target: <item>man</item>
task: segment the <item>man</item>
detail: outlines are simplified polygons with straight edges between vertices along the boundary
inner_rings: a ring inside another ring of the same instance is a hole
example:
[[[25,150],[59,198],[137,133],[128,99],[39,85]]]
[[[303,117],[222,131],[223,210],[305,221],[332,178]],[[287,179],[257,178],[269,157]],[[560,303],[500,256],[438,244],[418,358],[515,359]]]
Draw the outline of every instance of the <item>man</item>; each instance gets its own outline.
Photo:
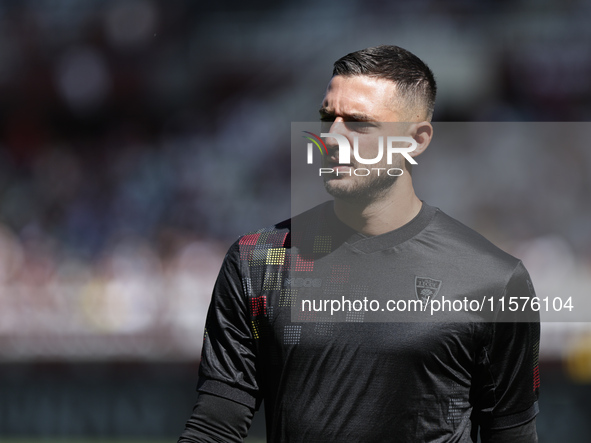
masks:
[[[524,320],[499,309],[498,298],[534,296],[529,276],[520,261],[504,253],[476,233],[418,199],[413,188],[409,162],[426,149],[434,133],[431,124],[436,88],[431,70],[414,55],[397,46],[381,46],[351,53],[337,61],[319,113],[326,125],[325,186],[334,199],[290,220],[242,237],[229,249],[216,284],[207,320],[200,375],[198,402],[179,442],[242,441],[255,410],[264,398],[269,442],[461,442],[476,441],[478,431],[483,442],[535,442],[538,386],[537,351],[539,344],[539,323],[535,312]],[[382,303],[407,299],[415,294],[422,300],[491,300],[490,319],[467,312],[465,317],[444,317],[450,321],[423,322],[415,314],[393,321],[372,321],[369,310],[344,309],[336,314],[303,309],[302,300],[359,300],[369,294]],[[416,143],[409,156],[395,155],[387,167],[385,155],[367,177],[352,172],[363,166],[359,159],[377,158],[377,143],[369,143],[370,135],[388,129],[387,122],[399,122],[398,130]],[[358,155],[351,155],[346,164],[336,141],[344,136]],[[399,168],[402,174],[383,174],[384,168]],[[298,278],[312,284],[297,285]]]

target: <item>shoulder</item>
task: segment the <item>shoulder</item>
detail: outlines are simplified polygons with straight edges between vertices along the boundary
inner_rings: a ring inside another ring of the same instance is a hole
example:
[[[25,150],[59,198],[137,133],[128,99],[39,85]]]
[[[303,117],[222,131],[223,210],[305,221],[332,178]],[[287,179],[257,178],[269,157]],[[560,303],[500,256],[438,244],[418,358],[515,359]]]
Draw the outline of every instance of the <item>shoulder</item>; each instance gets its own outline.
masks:
[[[488,266],[495,266],[496,269],[502,269],[512,273],[521,263],[519,259],[502,250],[482,235],[444,212],[437,207],[432,221],[424,233],[434,239],[436,243],[447,250],[450,258],[453,257],[462,261],[468,260],[478,267]]]
[[[292,218],[284,220],[276,224],[258,229],[247,233],[239,237],[233,246],[240,250],[282,248],[289,248],[291,244],[291,239],[292,225],[301,223],[312,224],[319,222],[325,217],[327,212],[331,207],[332,202],[325,202]]]
[[[239,250],[263,249],[276,248],[281,248],[286,247],[289,240],[289,236],[291,223],[291,219],[289,219],[276,224],[249,232],[239,237],[233,246]]]

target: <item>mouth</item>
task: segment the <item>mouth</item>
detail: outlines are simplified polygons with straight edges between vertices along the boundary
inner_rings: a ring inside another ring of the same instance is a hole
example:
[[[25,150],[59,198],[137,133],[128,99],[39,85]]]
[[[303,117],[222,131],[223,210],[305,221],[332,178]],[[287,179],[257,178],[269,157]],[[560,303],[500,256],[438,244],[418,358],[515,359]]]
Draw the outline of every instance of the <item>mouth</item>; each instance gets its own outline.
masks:
[[[329,181],[335,179],[341,179],[348,176],[352,174],[353,165],[349,163],[350,164],[340,164],[337,160],[331,159],[327,159],[324,164],[325,168],[330,168],[331,170],[330,174],[324,175],[324,180]]]
[[[352,169],[350,168],[354,167],[350,164],[341,164],[337,163],[330,166],[330,167],[336,171],[340,171]]]
[[[326,167],[327,167],[335,169],[341,169],[353,167],[353,164],[349,163],[340,163],[338,159],[338,158],[333,157],[330,157],[326,158],[324,163]]]

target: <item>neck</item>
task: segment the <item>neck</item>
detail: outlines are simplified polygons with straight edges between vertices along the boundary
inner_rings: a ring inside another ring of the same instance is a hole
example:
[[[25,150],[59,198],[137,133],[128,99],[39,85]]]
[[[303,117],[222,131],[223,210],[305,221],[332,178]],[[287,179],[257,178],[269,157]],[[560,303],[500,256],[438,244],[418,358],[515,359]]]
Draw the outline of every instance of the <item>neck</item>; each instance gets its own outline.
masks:
[[[414,192],[412,185],[406,186],[401,183],[396,183],[387,193],[370,201],[355,201],[339,199],[334,200],[334,210],[337,217],[344,223],[355,230],[369,236],[379,235],[399,228],[411,221],[421,211],[422,203]]]

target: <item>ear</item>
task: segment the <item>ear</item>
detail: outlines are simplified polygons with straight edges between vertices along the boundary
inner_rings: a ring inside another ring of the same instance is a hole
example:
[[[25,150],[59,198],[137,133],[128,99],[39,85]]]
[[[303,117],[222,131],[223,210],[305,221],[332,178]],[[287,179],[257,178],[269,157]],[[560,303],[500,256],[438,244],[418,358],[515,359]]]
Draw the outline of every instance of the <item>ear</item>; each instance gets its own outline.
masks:
[[[408,153],[413,158],[418,156],[424,152],[428,146],[432,138],[433,134],[433,128],[431,124],[426,121],[421,122],[412,124],[410,128],[410,134],[414,139],[417,143],[417,147],[412,151]]]

